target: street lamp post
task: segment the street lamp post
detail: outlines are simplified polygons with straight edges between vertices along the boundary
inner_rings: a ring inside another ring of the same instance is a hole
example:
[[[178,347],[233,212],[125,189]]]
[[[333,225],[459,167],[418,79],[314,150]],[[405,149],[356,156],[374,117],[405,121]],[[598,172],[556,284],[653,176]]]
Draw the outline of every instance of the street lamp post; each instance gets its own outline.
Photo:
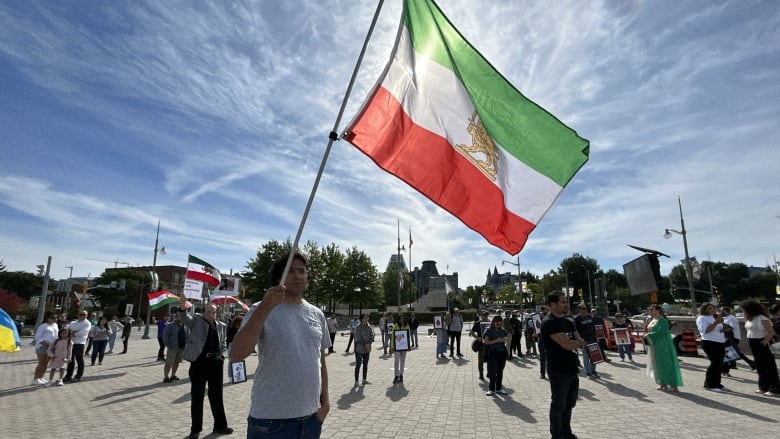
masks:
[[[684,247],[685,259],[685,266],[690,294],[691,308],[691,315],[697,315],[696,307],[695,292],[693,284],[693,272],[688,248],[687,237],[687,232],[685,228],[683,215],[680,198],[678,195],[678,202],[681,224],[681,230],[679,231],[672,229],[665,229],[664,238],[668,239],[672,237],[672,232],[682,235]]]
[[[589,270],[586,269],[586,271],[588,282],[588,287],[589,299],[591,308],[595,307],[594,306],[594,305],[591,288],[591,283],[590,274]]]
[[[522,304],[522,293],[521,276],[520,265],[519,252],[517,255],[517,262],[506,261],[502,261],[502,266],[506,263],[513,265],[517,267],[517,277],[518,275],[517,282],[517,290],[516,290],[520,298]]]
[[[158,285],[156,281],[156,261],[158,252],[164,256],[166,252],[164,245],[162,248],[158,248],[160,223],[158,219],[158,224],[157,229],[154,250],[153,264],[152,271],[152,278],[153,276],[151,287],[152,291],[157,289]],[[148,305],[146,317],[144,333],[141,339],[150,339],[149,333],[151,314],[151,307]],[[140,310],[140,303],[139,308]]]

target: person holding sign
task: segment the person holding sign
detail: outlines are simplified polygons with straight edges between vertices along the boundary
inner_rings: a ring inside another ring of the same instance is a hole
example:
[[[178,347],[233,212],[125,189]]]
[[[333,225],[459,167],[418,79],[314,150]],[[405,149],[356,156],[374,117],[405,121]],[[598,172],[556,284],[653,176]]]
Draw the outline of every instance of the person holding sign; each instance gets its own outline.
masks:
[[[587,376],[594,378],[599,378],[596,368],[596,362],[594,362],[593,357],[599,357],[601,352],[597,342],[596,330],[592,318],[588,313],[587,307],[583,304],[578,306],[578,314],[574,319],[576,330],[585,341],[587,345],[596,345],[596,350],[586,346],[582,354],[584,368]]]
[[[405,364],[406,355],[409,348],[409,342],[410,328],[406,320],[405,314],[398,314],[397,320],[390,332],[390,353],[394,355],[394,368],[395,376],[393,384],[399,383],[403,383],[403,375]]]
[[[613,327],[617,348],[621,361],[625,361],[625,357],[628,356],[629,362],[634,363],[632,355],[630,331],[629,324],[630,324],[622,313],[615,313],[615,323]]]

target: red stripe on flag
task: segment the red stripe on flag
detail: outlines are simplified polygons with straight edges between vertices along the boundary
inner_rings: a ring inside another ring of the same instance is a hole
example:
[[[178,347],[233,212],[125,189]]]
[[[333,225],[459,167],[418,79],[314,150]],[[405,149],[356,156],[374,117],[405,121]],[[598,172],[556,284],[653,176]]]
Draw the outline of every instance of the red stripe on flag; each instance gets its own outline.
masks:
[[[217,286],[219,284],[217,280],[214,276],[209,275],[205,273],[194,271],[187,271],[187,278],[207,283],[208,284],[213,287]]]
[[[380,87],[357,120],[346,139],[371,158],[378,166],[399,178],[423,194],[435,203],[457,217],[466,225],[480,234],[492,244],[512,254],[521,250],[535,225],[507,210],[504,203],[503,192],[483,175],[470,161],[454,150],[445,138],[419,126],[410,119],[394,96]]]

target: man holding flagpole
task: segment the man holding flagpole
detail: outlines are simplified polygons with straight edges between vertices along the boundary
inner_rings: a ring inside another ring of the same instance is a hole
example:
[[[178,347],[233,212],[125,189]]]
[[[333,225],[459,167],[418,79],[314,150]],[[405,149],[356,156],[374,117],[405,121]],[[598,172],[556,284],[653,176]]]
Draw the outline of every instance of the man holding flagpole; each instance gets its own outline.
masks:
[[[330,409],[328,390],[328,374],[325,360],[327,351],[331,345],[326,319],[322,310],[303,299],[303,294],[307,286],[309,271],[305,257],[299,253],[294,253],[286,279],[283,272],[291,255],[287,254],[277,260],[270,269],[272,287],[266,290],[262,301],[254,304],[243,320],[241,328],[231,344],[230,361],[242,361],[257,345],[258,363],[253,382],[247,432],[248,439],[293,437],[307,439],[320,437],[323,422]]]

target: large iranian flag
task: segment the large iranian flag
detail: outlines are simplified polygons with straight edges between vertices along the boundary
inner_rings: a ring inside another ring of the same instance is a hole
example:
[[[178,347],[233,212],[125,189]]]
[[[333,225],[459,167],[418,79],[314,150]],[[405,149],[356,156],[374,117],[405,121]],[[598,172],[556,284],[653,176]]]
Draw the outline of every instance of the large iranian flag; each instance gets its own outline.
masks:
[[[218,270],[214,266],[203,260],[192,255],[189,255],[186,277],[187,279],[191,279],[203,282],[208,284],[212,287],[217,287],[220,283],[221,276]]]
[[[491,243],[514,255],[522,249],[529,235],[574,175],[588,160],[589,142],[545,110],[522,95],[473,48],[449,21],[434,2],[429,0],[406,0],[395,46],[388,65],[358,114],[345,131],[345,138],[375,161],[380,167],[403,180],[482,235]]]

